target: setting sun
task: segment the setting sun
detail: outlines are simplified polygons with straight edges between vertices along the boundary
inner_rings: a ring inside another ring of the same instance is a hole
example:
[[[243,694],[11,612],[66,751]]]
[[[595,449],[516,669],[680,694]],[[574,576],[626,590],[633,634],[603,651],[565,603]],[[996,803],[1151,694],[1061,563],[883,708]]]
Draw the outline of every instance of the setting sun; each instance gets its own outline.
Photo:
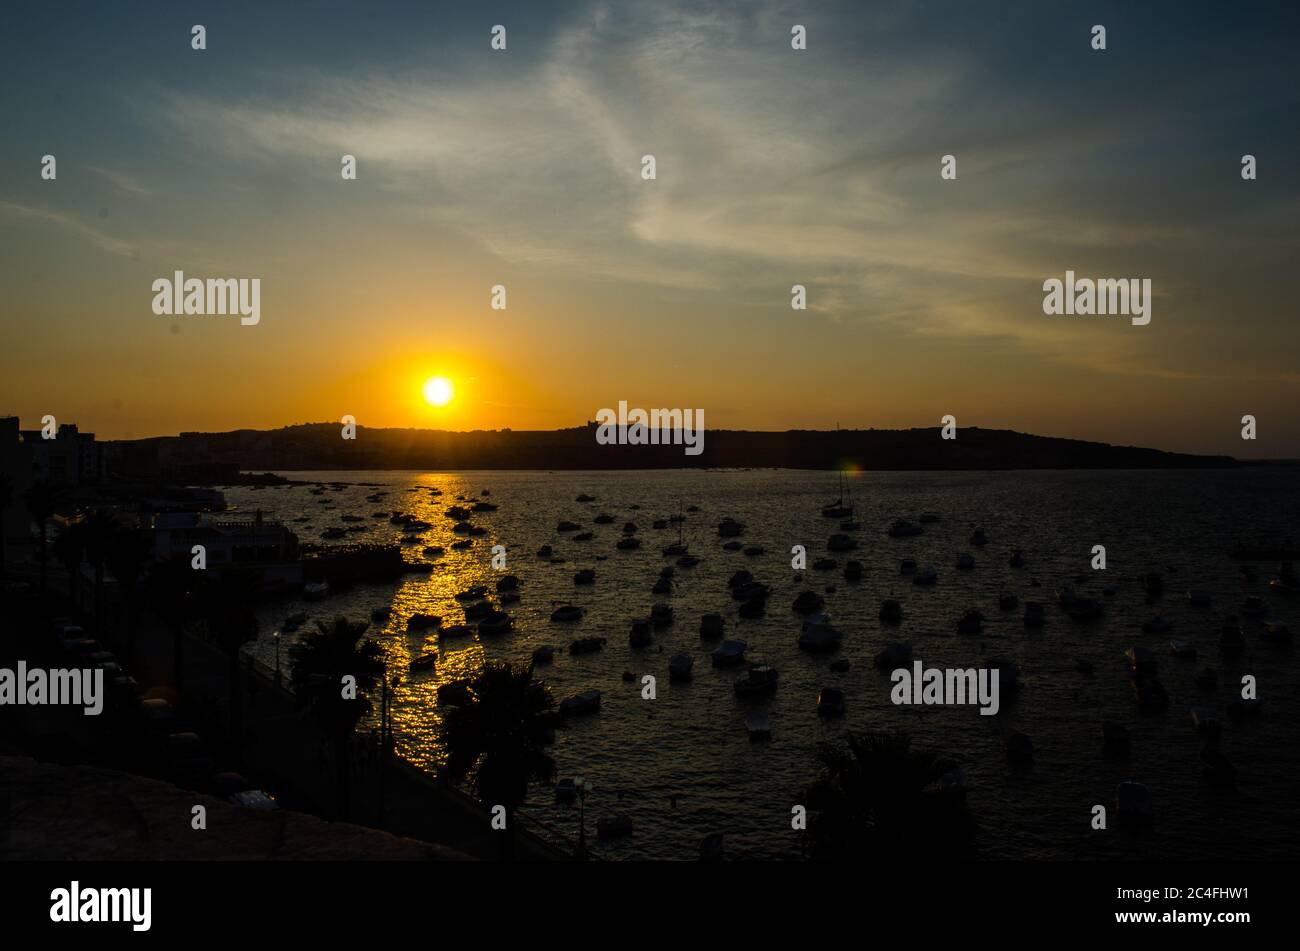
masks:
[[[455,394],[452,384],[448,379],[439,376],[431,378],[425,382],[423,389],[424,397],[429,404],[435,406],[443,406],[449,403]]]

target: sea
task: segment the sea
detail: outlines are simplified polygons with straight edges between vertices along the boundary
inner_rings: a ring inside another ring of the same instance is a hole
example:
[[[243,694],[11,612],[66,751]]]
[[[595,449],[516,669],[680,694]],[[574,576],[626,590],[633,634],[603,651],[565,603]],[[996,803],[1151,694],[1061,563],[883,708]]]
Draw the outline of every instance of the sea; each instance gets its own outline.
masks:
[[[722,832],[729,859],[800,858],[804,843],[791,818],[819,773],[818,744],[842,744],[849,731],[906,730],[916,749],[933,751],[961,766],[980,858],[1056,860],[1293,858],[1300,844],[1294,816],[1300,761],[1300,669],[1293,649],[1261,638],[1261,618],[1241,613],[1244,598],[1262,597],[1269,619],[1300,629],[1300,598],[1269,591],[1279,563],[1234,557],[1236,543],[1293,538],[1300,520],[1300,469],[1245,466],[1231,470],[1142,471],[860,472],[843,477],[854,510],[856,551],[830,554],[826,543],[841,525],[820,510],[842,495],[837,472],[783,470],[351,472],[281,472],[304,485],[224,490],[231,513],[283,520],[307,543],[331,528],[359,527],[339,542],[400,542],[404,534],[387,517],[397,511],[433,523],[404,554],[433,568],[385,585],[361,585],[319,601],[278,601],[262,610],[260,639],[246,648],[267,665],[274,663],[274,633],[292,614],[369,620],[373,609],[390,607],[391,616],[368,631],[398,670],[423,653],[438,651],[437,668],[405,677],[394,699],[395,744],[400,755],[433,773],[443,755],[438,685],[473,674],[488,660],[527,666],[536,648],[554,646],[554,662],[535,669],[559,700],[590,689],[602,691],[600,712],[570,719],[550,749],[560,777],[580,777],[592,785],[582,813],[539,784],[531,789],[523,812],[549,835],[573,844],[583,822],[589,849],[603,859],[695,859],[705,836]],[[997,716],[981,716],[977,706],[895,706],[888,674],[872,666],[885,643],[907,641],[925,667],[978,668],[996,656],[1015,662],[1021,688],[1003,695]],[[409,636],[406,621],[416,611],[460,621],[459,591],[496,582],[505,573],[520,579],[512,634],[438,642],[434,631]],[[779,685],[769,698],[738,699],[732,685],[744,670],[714,668],[699,619],[710,612],[726,617],[726,636],[747,642],[749,661],[777,668]],[[829,655],[800,651],[796,595],[816,591],[844,640]],[[1203,775],[1193,706],[1208,708],[1222,721],[1215,743],[1238,770],[1235,790],[1214,789]],[[1132,780],[1149,788],[1154,821],[1146,828],[1094,827],[1094,806],[1113,811],[1117,784]],[[1161,711],[1137,703],[1125,652],[1137,644],[1153,651],[1170,703]],[[773,590],[763,618],[741,619],[727,581],[742,568]],[[446,510],[460,500],[488,500],[499,508],[471,518],[488,531],[460,551]],[[651,527],[682,513],[681,536],[700,563],[675,569],[671,594],[651,595],[679,526]],[[631,624],[660,602],[671,605],[675,620],[639,650],[629,647]],[[1103,604],[1099,619],[1072,620],[1057,603],[1064,587]],[[1237,657],[1219,653],[1219,631],[1238,614],[1247,645]],[[1132,738],[1127,755],[1103,750],[1102,721],[1126,726]],[[1259,715],[1228,717],[1245,677],[1254,678]],[[593,834],[599,817],[630,817],[633,835],[603,841]],[[843,718],[818,717],[817,701],[823,686],[844,691]],[[1032,763],[1010,761],[1004,741],[1016,731],[1033,741]],[[920,587],[899,570],[904,558],[937,570],[937,584]],[[696,660],[690,682],[669,682],[668,660],[682,651]],[[892,522],[937,515],[914,537],[889,537]],[[745,714],[768,713],[771,741],[751,741]],[[590,635],[609,639],[598,653],[570,656],[568,643]],[[576,624],[550,621],[556,603],[578,604],[586,613]],[[959,635],[956,622],[970,608],[985,615],[981,633]],[[1045,603],[1045,625],[1026,627],[1023,604]],[[880,602],[901,601],[901,623],[881,623]],[[629,522],[643,545],[634,551],[615,548]],[[727,517],[745,526],[739,538],[720,538],[717,525]],[[1143,634],[1142,623],[1161,615],[1173,625],[1168,633]],[[1192,643],[1197,657],[1172,656],[1172,637]],[[1163,575],[1163,594],[1152,596],[1143,580],[1151,573]],[[556,529],[561,519],[578,523],[591,541]],[[843,577],[849,558],[862,563],[861,581]],[[1217,672],[1217,689],[1197,686],[1206,667]],[[807,550],[807,569],[792,568],[797,545]],[[574,574],[593,568],[595,584],[575,585]],[[505,568],[493,567],[493,546],[504,546]],[[655,699],[644,698],[646,674],[656,677]],[[1004,593],[1019,598],[1015,610],[999,609]],[[1209,605],[1191,603],[1192,590],[1209,593]],[[963,553],[975,559],[969,571],[955,567]],[[724,549],[729,540],[764,553]],[[1095,545],[1105,549],[1105,568],[1097,568]]]

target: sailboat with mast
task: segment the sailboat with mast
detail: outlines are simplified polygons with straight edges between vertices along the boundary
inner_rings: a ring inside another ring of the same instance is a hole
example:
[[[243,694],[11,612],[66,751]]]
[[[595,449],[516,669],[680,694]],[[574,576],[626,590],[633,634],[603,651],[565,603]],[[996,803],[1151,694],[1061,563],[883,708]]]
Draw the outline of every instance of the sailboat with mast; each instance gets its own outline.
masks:
[[[846,504],[843,473],[839,472],[839,491],[836,500],[821,510],[824,517],[841,519],[852,518],[853,510],[851,499],[851,492]]]
[[[838,469],[838,489],[837,498],[829,505],[822,508],[822,517],[841,519],[851,519],[853,515],[853,509],[851,497],[851,486],[848,491],[848,499],[846,505],[846,492],[843,468]],[[838,443],[839,428],[837,423],[836,429],[837,443]]]
[[[681,503],[679,500],[679,514],[675,520],[678,527],[678,538],[677,542],[668,546],[663,549],[663,555],[669,557],[688,555],[689,546],[683,542],[683,532],[684,516],[681,510]]]

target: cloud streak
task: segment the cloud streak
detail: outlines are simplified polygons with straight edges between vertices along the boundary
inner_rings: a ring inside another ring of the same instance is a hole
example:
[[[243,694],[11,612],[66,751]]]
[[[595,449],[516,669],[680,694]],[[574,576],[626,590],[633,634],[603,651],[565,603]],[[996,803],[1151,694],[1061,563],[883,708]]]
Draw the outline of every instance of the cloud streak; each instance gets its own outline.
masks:
[[[82,221],[78,218],[61,212],[5,201],[0,204],[0,210],[6,214],[16,218],[44,225],[52,225],[108,253],[133,259],[139,251],[134,244],[114,237]]]

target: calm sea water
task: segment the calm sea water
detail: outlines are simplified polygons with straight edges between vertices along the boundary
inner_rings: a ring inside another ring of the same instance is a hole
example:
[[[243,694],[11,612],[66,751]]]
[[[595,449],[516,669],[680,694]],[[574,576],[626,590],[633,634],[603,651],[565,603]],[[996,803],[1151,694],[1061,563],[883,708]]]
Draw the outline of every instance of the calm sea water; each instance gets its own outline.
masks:
[[[834,473],[793,471],[607,472],[284,472],[293,479],[375,483],[312,495],[309,487],[226,490],[231,509],[286,520],[308,542],[349,514],[366,518],[350,541],[398,541],[402,533],[373,512],[403,510],[434,524],[406,556],[420,561],[425,544],[446,547],[433,572],[386,586],[363,586],[320,603],[279,603],[263,617],[263,637],[250,648],[266,663],[274,659],[271,631],[293,611],[367,619],[374,607],[392,605],[392,619],[371,629],[396,665],[438,647],[435,637],[406,635],[406,619],[416,611],[460,619],[455,593],[476,584],[495,585],[490,546],[506,545],[509,572],[522,579],[514,634],[445,642],[436,671],[413,676],[396,696],[396,741],[403,756],[432,768],[441,756],[437,684],[473,673],[486,659],[526,664],[537,646],[555,645],[555,664],[538,670],[560,699],[591,687],[604,692],[600,713],[571,721],[552,749],[561,776],[585,776],[595,785],[587,808],[588,840],[604,858],[694,858],[704,835],[723,831],[731,857],[776,858],[800,854],[789,816],[817,771],[814,748],[851,730],[905,728],[919,747],[940,751],[962,764],[983,857],[1053,859],[1294,857],[1300,836],[1295,818],[1300,682],[1293,652],[1260,641],[1257,621],[1243,617],[1248,648],[1234,660],[1219,656],[1219,625],[1250,593],[1266,597],[1273,618],[1300,629],[1300,600],[1267,594],[1277,564],[1261,563],[1252,582],[1229,553],[1236,539],[1292,533],[1300,522],[1300,482],[1294,469],[1196,472],[865,473],[851,479],[859,549],[830,555],[825,542],[840,524],[819,514],[836,493]],[[889,702],[889,679],[871,665],[884,642],[909,639],[927,666],[970,667],[999,654],[1018,663],[1023,689],[995,716],[981,717],[975,707],[898,707]],[[726,616],[728,632],[781,672],[777,693],[764,701],[739,701],[731,689],[737,671],[712,669],[698,619],[711,611]],[[1116,783],[1130,778],[1150,786],[1157,820],[1149,832],[1091,831],[1091,807],[1113,803]],[[1214,707],[1223,719],[1220,747],[1238,768],[1238,790],[1215,791],[1202,779],[1198,737],[1187,714],[1193,704]],[[845,641],[834,655],[811,655],[796,648],[799,621],[790,604],[804,588],[819,591]],[[1123,653],[1135,643],[1155,649],[1171,703],[1163,713],[1144,712],[1135,702]],[[685,539],[702,561],[693,569],[678,568],[671,596],[650,594],[677,529],[653,530],[650,523],[677,513],[680,504],[699,508],[685,517]],[[468,551],[453,551],[449,505],[487,489],[500,510],[472,519],[489,530]],[[726,580],[741,567],[774,589],[765,618],[740,620]],[[560,835],[577,838],[578,812],[538,787],[525,810]],[[640,651],[628,647],[629,624],[659,600],[672,604],[677,620]],[[805,544],[810,557],[856,558],[866,569],[860,583],[845,582],[841,571],[792,571],[790,549]],[[1106,604],[1100,621],[1074,622],[1055,607],[1055,592],[1063,583]],[[1196,661],[1167,656],[1169,636],[1143,635],[1140,624],[1161,612],[1201,653]],[[1223,715],[1245,673],[1257,677],[1263,714],[1240,722]],[[767,548],[760,558],[723,550],[716,524],[729,515],[747,525],[742,542]],[[1022,610],[999,612],[1002,592],[1049,603],[1045,628],[1025,628]],[[594,819],[616,812],[633,818],[635,835],[609,844],[595,841]],[[1132,733],[1132,752],[1120,759],[1102,753],[1101,721],[1124,723]],[[1037,755],[1029,767],[1009,765],[1001,743],[1011,729],[1030,735]],[[847,715],[840,721],[818,718],[815,703],[823,685],[844,689]],[[888,538],[889,523],[926,512],[941,516],[917,538]],[[938,585],[918,588],[898,571],[902,557],[938,569]],[[752,744],[743,720],[754,708],[770,712],[773,740]],[[680,650],[695,656],[694,681],[669,684],[667,659]],[[582,622],[562,626],[548,620],[554,601],[570,601],[588,609]],[[593,634],[610,639],[601,653],[570,658],[568,641]],[[896,629],[878,622],[879,601],[889,596],[901,600],[905,618]],[[986,614],[982,635],[957,635],[957,617],[974,606]],[[1149,602],[1141,579],[1149,570],[1166,572],[1165,596]],[[555,531],[560,518],[578,522],[595,537],[583,543]],[[615,550],[626,520],[639,526],[640,550]],[[1206,694],[1193,680],[1206,665],[1219,671],[1219,690]],[[641,700],[640,675],[658,677],[658,699]],[[1211,608],[1188,605],[1189,587],[1213,592]],[[1090,570],[1091,549],[1106,546],[1107,570]],[[546,542],[566,561],[555,565],[534,555]],[[575,587],[573,574],[594,567],[595,586]],[[953,567],[961,553],[974,554],[973,572]],[[988,534],[983,549],[968,544],[975,526]],[[1026,567],[1010,568],[1010,551],[1024,549]],[[829,670],[837,657],[852,662],[845,674]],[[616,516],[613,525],[592,524],[601,511]]]

